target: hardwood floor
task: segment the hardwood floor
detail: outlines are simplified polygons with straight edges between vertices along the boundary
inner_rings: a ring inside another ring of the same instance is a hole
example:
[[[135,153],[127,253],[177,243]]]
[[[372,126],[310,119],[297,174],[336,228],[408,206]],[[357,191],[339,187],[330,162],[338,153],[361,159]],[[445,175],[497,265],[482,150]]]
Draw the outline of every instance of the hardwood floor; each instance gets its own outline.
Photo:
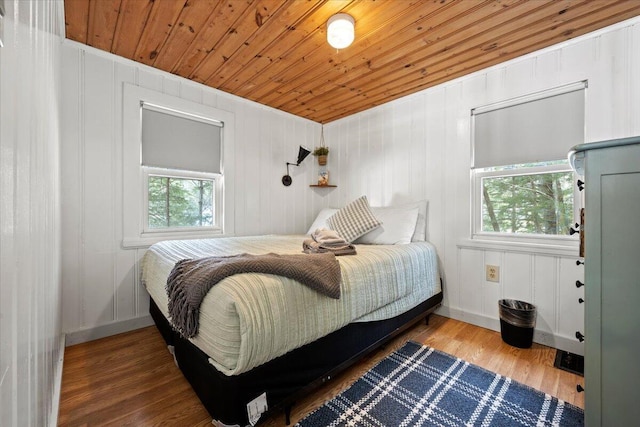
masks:
[[[211,418],[174,363],[155,327],[149,327],[128,333],[69,347],[65,352],[59,419],[59,426],[211,426]],[[428,345],[538,389],[580,407],[584,407],[584,394],[576,391],[576,384],[585,384],[582,377],[553,367],[556,350],[535,343],[531,349],[518,349],[503,343],[499,333],[433,314],[428,325],[422,324],[417,325],[302,400],[294,407],[291,416],[292,424],[349,385],[381,359],[410,339]],[[262,426],[284,426],[284,414],[274,414],[261,422]]]

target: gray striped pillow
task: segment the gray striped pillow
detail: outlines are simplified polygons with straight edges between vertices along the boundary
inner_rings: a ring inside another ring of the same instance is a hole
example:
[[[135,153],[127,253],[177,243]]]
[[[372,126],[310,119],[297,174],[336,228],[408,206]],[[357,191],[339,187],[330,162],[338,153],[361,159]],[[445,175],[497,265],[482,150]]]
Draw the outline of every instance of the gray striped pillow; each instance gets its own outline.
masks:
[[[373,214],[371,210],[366,196],[362,196],[347,205],[328,218],[327,223],[331,229],[335,231],[348,242],[352,242],[361,236],[378,227],[382,224]]]

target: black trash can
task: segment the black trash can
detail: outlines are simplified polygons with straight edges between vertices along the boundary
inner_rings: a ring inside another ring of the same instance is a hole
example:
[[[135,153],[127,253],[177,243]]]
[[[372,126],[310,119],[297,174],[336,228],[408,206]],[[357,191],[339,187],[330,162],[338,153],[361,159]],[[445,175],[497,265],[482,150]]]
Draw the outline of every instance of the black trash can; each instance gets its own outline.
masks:
[[[520,348],[528,348],[532,346],[534,329],[536,321],[536,307],[529,303],[511,299],[501,299],[499,302],[499,311],[501,330],[501,334],[503,341],[510,345]]]

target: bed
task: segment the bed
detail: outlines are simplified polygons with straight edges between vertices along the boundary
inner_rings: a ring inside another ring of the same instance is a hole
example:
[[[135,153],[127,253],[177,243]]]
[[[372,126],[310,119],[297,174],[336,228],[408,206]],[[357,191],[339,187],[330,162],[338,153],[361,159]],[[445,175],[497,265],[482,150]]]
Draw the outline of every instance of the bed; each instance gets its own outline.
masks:
[[[263,273],[245,273],[227,277],[212,288],[204,298],[200,311],[200,327],[197,335],[187,339],[177,332],[168,319],[167,277],[178,260],[247,253],[258,255],[273,253],[288,255],[300,254],[306,235],[270,235],[264,236],[165,241],[151,246],[141,261],[142,280],[151,297],[150,312],[179,367],[218,426],[254,425],[265,411],[284,410],[287,415],[295,400],[326,381],[367,353],[425,317],[442,302],[442,290],[435,247],[427,241],[416,241],[406,244],[356,244],[357,254],[337,257],[342,275],[340,299],[329,298],[292,279]]]

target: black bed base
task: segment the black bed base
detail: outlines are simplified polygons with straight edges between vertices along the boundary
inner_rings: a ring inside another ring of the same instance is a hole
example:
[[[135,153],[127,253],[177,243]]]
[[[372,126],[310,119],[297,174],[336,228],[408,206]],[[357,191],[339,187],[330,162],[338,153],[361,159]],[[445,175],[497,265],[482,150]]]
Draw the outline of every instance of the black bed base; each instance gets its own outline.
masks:
[[[266,393],[269,412],[285,410],[288,425],[290,409],[297,398],[304,396],[375,349],[423,319],[440,305],[443,295],[439,293],[410,310],[396,317],[387,320],[357,323],[352,323],[328,335],[240,375],[226,376],[209,363],[207,355],[172,329],[170,324],[151,299],[150,313],[167,344],[174,346],[176,362],[212,418],[227,425],[249,426],[247,404],[260,395]]]

